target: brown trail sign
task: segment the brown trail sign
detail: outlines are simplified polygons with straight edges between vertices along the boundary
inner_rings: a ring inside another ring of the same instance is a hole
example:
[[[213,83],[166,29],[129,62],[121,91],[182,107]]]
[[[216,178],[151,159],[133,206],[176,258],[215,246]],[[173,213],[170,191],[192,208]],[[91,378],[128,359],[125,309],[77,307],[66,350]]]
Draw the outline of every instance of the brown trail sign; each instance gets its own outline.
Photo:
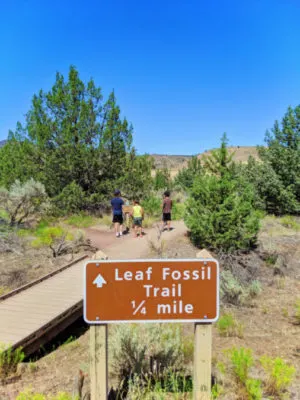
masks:
[[[209,400],[211,396],[211,381],[212,323],[218,319],[219,311],[219,264],[205,249],[197,254],[198,259],[184,260],[164,260],[118,261],[96,260],[87,262],[84,271],[84,320],[91,325],[90,330],[90,365],[91,387],[91,400],[106,400],[108,395],[108,382],[107,323],[126,322],[168,322],[172,321],[181,322],[195,322],[194,363],[193,396],[194,400]]]
[[[219,308],[218,288],[219,284],[218,277],[218,263],[215,259],[163,260],[126,261],[112,261],[108,260],[90,261],[85,266],[84,318],[87,323],[98,324],[125,322],[168,322],[172,321],[199,322],[209,323],[217,320]]]

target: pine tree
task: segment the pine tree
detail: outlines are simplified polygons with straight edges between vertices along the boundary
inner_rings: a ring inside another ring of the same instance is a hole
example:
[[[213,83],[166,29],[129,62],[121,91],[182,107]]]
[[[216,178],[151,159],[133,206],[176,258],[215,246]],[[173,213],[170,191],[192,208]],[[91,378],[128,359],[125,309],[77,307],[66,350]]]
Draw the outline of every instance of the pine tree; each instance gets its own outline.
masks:
[[[95,195],[108,196],[115,184],[124,175],[127,153],[131,151],[132,145],[132,127],[125,118],[121,119],[121,113],[114,92],[110,94],[108,100],[104,104],[101,90],[91,78],[86,84],[80,79],[79,74],[75,67],[71,66],[67,81],[62,74],[57,73],[55,82],[51,90],[47,92],[41,90],[38,94],[33,96],[31,107],[26,116],[26,125],[18,124],[16,132],[10,134],[8,142],[1,150],[0,171],[0,182],[7,186],[11,184],[18,178],[22,182],[32,176],[45,185],[48,194],[52,197],[57,196],[69,185],[74,185],[65,193],[74,192],[73,188],[77,185],[84,193],[86,199],[93,199]]]
[[[267,148],[261,147],[259,148],[259,152],[262,159],[270,164],[273,169],[286,189],[293,192],[298,202],[300,201],[300,105],[293,109],[289,107],[281,122],[281,127],[277,120],[271,130],[266,132],[265,140],[268,146]]]

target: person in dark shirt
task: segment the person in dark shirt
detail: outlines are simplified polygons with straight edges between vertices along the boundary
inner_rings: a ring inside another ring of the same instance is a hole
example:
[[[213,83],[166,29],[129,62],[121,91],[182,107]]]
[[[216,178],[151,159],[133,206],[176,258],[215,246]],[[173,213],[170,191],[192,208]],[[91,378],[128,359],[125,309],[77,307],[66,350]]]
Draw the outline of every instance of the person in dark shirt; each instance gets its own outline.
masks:
[[[121,198],[121,194],[119,190],[114,191],[114,197],[111,201],[112,211],[113,218],[112,221],[114,224],[116,237],[118,238],[118,237],[122,236],[123,224],[123,212],[122,207],[124,203],[123,199]]]
[[[162,219],[163,223],[162,230],[164,230],[166,224],[169,231],[171,230],[171,215],[172,205],[172,201],[170,198],[170,192],[168,191],[167,190],[164,194],[164,199],[162,205],[162,214],[163,212]]]

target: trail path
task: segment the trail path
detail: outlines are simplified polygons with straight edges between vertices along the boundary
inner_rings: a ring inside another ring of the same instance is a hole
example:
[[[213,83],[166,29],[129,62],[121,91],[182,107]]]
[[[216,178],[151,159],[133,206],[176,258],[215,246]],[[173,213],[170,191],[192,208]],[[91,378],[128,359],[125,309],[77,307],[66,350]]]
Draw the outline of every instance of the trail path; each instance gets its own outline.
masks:
[[[85,231],[87,237],[91,240],[92,244],[101,250],[111,259],[137,259],[146,258],[150,251],[149,241],[157,242],[158,228],[144,229],[145,235],[141,238],[134,238],[132,233],[124,235],[120,238],[115,237],[113,230],[108,231],[104,231],[102,226],[96,226],[91,228],[87,228]],[[170,242],[176,242],[177,239],[186,233],[187,229],[183,221],[175,221],[172,223],[173,231],[164,231],[161,236],[161,239],[167,243]]]

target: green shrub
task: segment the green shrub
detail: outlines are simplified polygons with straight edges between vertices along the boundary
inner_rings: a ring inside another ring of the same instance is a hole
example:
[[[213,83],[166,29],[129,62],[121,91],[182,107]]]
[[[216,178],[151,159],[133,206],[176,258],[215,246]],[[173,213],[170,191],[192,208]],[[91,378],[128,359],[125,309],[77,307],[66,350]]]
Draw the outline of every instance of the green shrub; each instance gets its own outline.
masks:
[[[221,272],[220,277],[220,296],[223,302],[236,305],[240,305],[245,303],[247,296],[247,292],[245,289],[232,274],[231,271],[226,270]]]
[[[220,397],[219,396],[223,393],[223,391],[222,387],[218,384],[214,384],[212,387],[211,391],[212,399],[216,399]]]
[[[276,261],[277,261],[278,255],[276,254],[269,254],[265,259],[265,261],[268,266],[272,266],[275,265]]]
[[[143,227],[146,228],[152,228],[155,222],[157,222],[157,218],[152,217],[148,216],[146,216],[143,220]]]
[[[288,228],[292,229],[296,231],[300,231],[300,225],[295,219],[295,218],[289,215],[286,216],[282,217],[281,216],[280,220],[279,220],[282,225]]]
[[[244,348],[242,347],[238,349],[234,347],[226,352],[231,362],[231,365],[234,376],[239,383],[245,385],[248,378],[249,371],[253,364],[253,358],[251,349]]]
[[[186,397],[188,392],[191,396],[192,387],[192,383],[191,379],[187,379],[182,373],[178,373],[170,370],[165,372],[160,379],[152,379],[149,375],[145,375],[142,379],[139,375],[135,375],[128,381],[128,393],[126,398],[133,400],[163,400],[161,399],[169,400],[170,398],[181,399],[187,399],[192,397],[190,396]]]
[[[112,375],[118,378],[120,382],[127,380],[131,376],[137,375],[141,377],[146,373],[150,374],[155,377],[161,376],[171,368],[175,371],[181,371],[183,367],[185,342],[181,327],[179,325],[165,324],[152,324],[138,325],[134,324],[128,325],[122,324],[114,327],[114,331],[110,337],[109,347],[111,356],[111,362],[110,366]]]
[[[157,197],[153,196],[151,196],[141,202],[142,207],[144,208],[145,214],[146,216],[159,217],[161,216],[162,210],[161,208],[162,200]]]
[[[261,387],[262,383],[260,380],[251,378],[246,380],[246,384],[245,385],[249,400],[261,400],[263,396],[262,389]]]
[[[98,219],[95,218],[89,215],[86,215],[82,213],[78,214],[75,214],[69,217],[65,222],[69,225],[74,226],[80,228],[87,228],[94,225],[98,222]]]
[[[46,400],[46,398],[43,394],[35,393],[32,390],[28,389],[23,392],[19,393],[17,397],[16,396],[16,400]]]
[[[99,221],[99,223],[108,227],[112,226],[112,216],[110,215],[103,215],[103,216]]]
[[[56,395],[52,396],[46,396],[40,393],[34,393],[32,389],[27,389],[24,391],[19,393],[16,399],[17,400],[78,400],[80,399],[76,396],[71,396],[70,394],[63,392],[61,392]]]
[[[250,297],[254,297],[258,296],[261,292],[262,288],[261,287],[261,283],[257,280],[253,280],[248,287],[248,290]]]
[[[296,371],[294,367],[288,365],[285,361],[280,358],[272,358],[265,356],[260,359],[260,360],[263,367],[267,375],[266,386],[266,391],[271,395],[275,395],[282,399],[284,393],[288,388],[293,379]]]
[[[261,285],[259,281],[255,280],[251,282],[248,286],[243,285],[233,276],[232,272],[228,270],[223,270],[220,275],[220,296],[223,302],[235,305],[244,305],[261,292]]]
[[[39,229],[41,230],[36,231],[36,233],[38,237],[31,242],[32,246],[37,248],[45,245],[49,246],[53,246],[56,241],[59,240],[63,239],[65,237],[66,240],[71,240],[73,239],[73,235],[64,230],[62,227],[58,226],[53,226],[51,227],[47,227]]]
[[[254,187],[255,203],[256,207],[265,211],[270,214],[281,215],[284,213],[295,213],[299,208],[294,194],[290,188],[286,187],[285,183],[281,181],[272,167],[268,162],[263,162],[265,163],[255,161],[252,157],[250,157],[247,164],[241,167],[241,171],[245,177]]]
[[[72,182],[63,189],[61,193],[52,199],[55,209],[55,213],[59,215],[63,215],[67,213],[76,213],[81,210],[84,206],[85,202],[85,194],[82,188],[76,182]]]
[[[11,226],[19,225],[33,216],[39,216],[45,214],[49,208],[49,200],[44,185],[32,179],[31,179],[22,184],[18,179],[8,190],[6,188],[0,187],[0,208],[5,211],[5,213],[8,217]]]
[[[0,343],[0,376],[5,376],[16,371],[17,365],[24,360],[25,356],[24,352],[22,351],[22,347],[15,349],[2,343]]]
[[[237,322],[233,315],[230,313],[226,313],[220,317],[216,324],[220,335],[223,336],[229,337],[236,336],[240,338],[244,337],[243,336],[243,325]]]
[[[215,250],[219,249],[229,252],[238,249],[246,250],[251,248],[256,242],[259,226],[259,216],[253,205],[253,187],[244,181],[231,178],[228,174],[220,177],[213,175],[204,175],[196,179],[190,192],[190,197],[186,203],[186,208],[185,221],[191,232],[192,241],[199,247],[204,247]]]
[[[173,202],[172,213],[172,219],[175,220],[182,220],[184,218],[185,208],[185,204],[176,202]]]

